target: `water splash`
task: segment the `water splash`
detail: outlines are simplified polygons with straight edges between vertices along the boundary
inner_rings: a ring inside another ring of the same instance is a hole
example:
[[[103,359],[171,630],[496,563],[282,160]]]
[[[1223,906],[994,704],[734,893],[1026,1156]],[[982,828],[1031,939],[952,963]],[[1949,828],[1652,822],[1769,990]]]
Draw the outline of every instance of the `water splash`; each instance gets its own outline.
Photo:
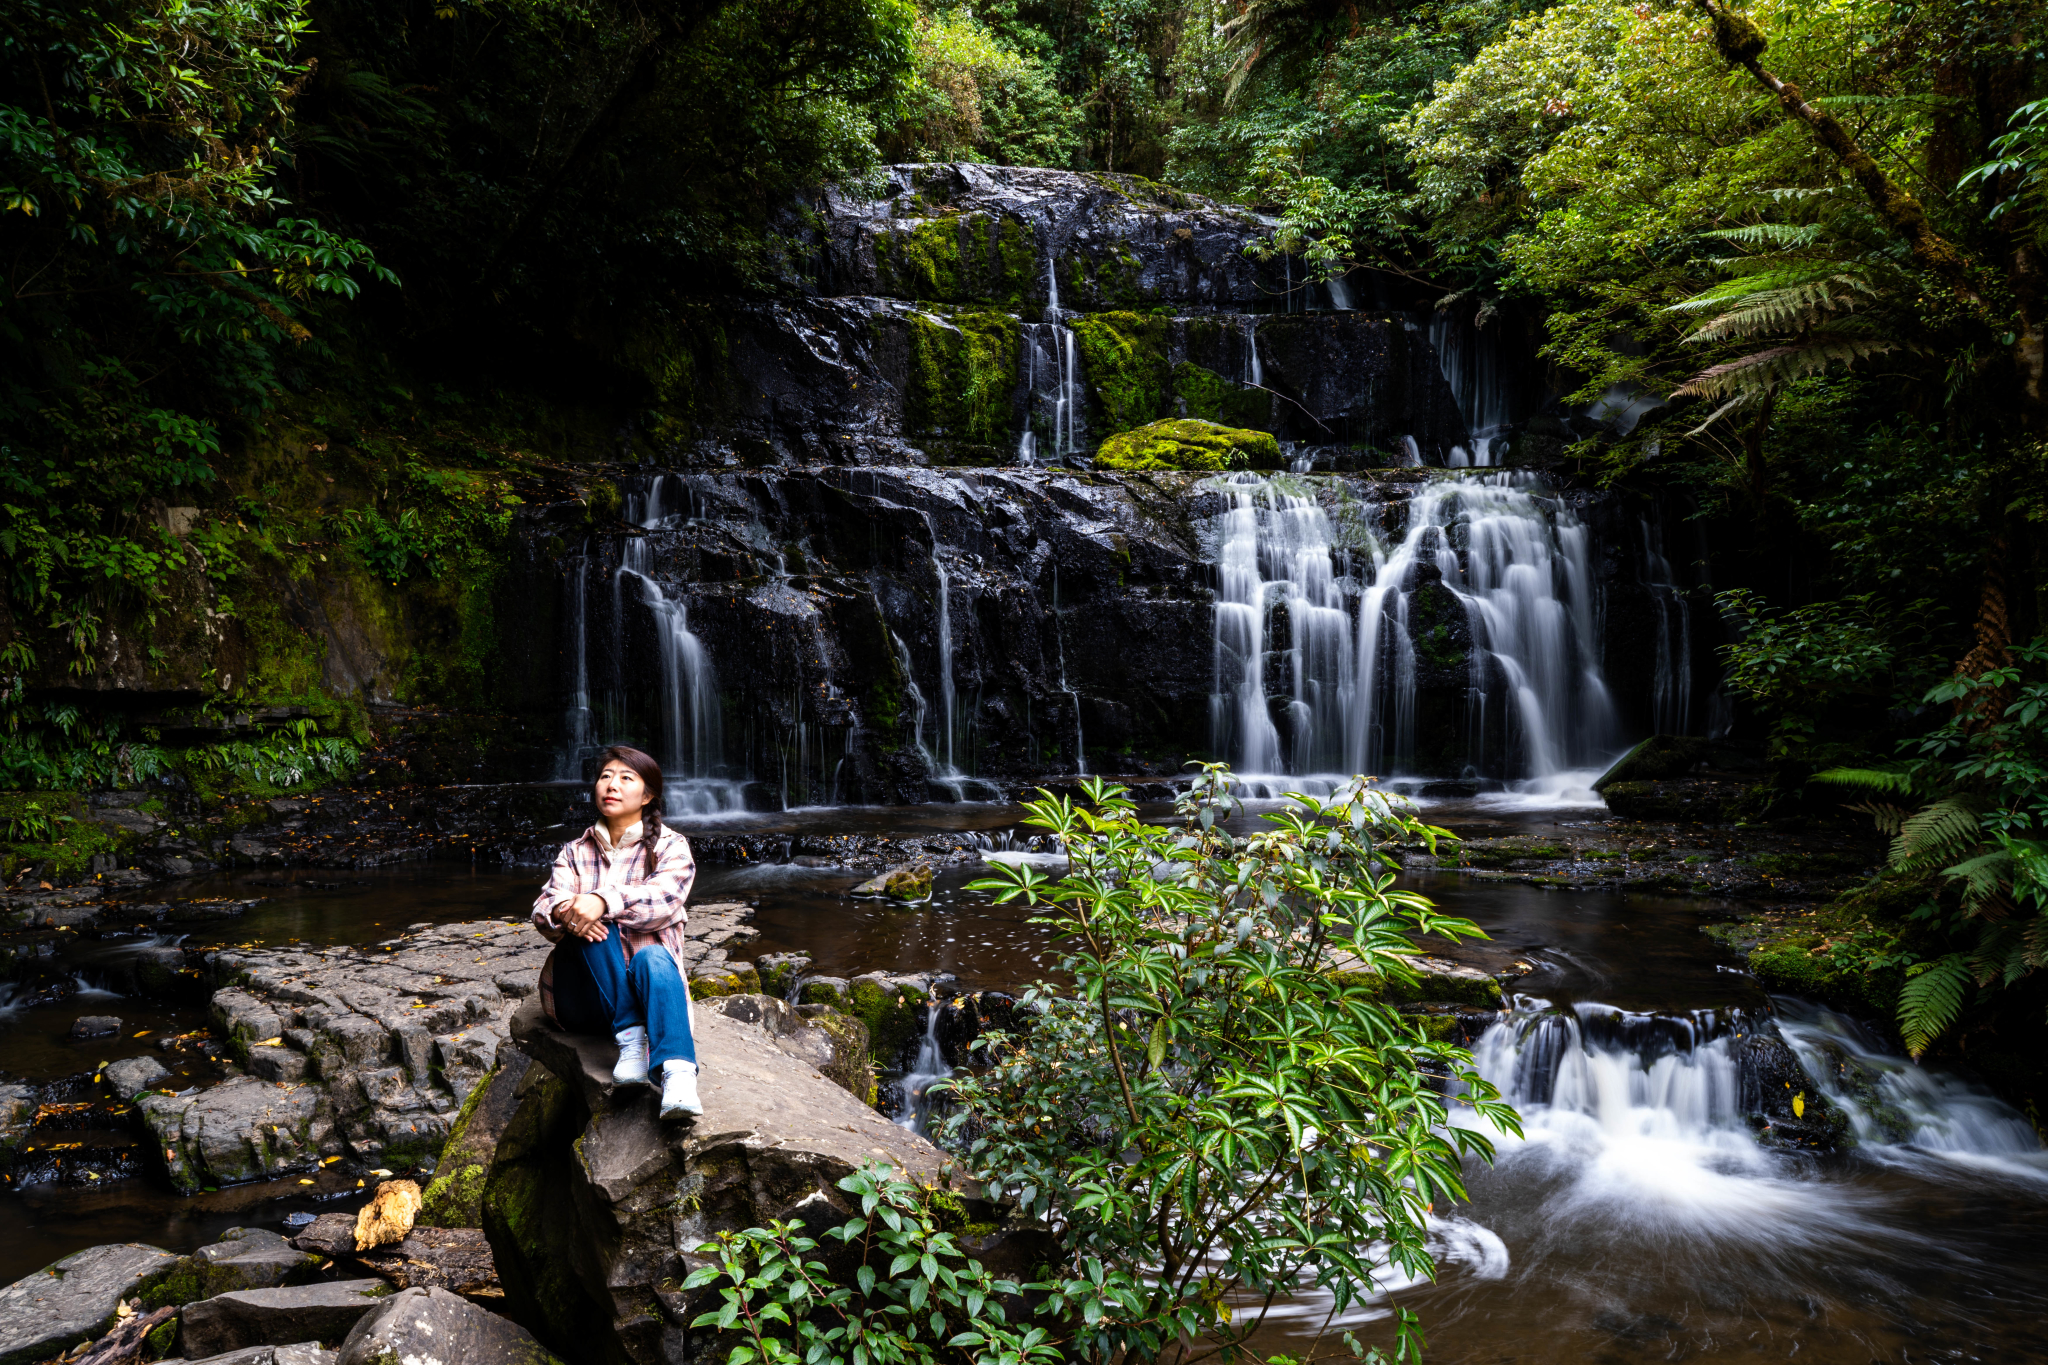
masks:
[[[924,1135],[933,1107],[932,1085],[952,1076],[952,1067],[947,1063],[939,1037],[940,1024],[947,1006],[933,999],[925,1007],[925,1031],[918,1051],[910,1067],[901,1077],[903,1100],[894,1120],[899,1126]]]

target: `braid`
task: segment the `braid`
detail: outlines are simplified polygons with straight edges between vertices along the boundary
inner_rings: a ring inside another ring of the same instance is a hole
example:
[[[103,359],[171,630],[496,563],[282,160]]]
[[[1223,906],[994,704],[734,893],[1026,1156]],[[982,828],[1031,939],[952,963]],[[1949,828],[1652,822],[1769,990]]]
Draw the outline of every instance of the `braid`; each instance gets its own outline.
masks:
[[[643,814],[643,842],[646,848],[645,877],[653,877],[657,862],[657,844],[663,831],[662,816],[658,801],[650,801]]]

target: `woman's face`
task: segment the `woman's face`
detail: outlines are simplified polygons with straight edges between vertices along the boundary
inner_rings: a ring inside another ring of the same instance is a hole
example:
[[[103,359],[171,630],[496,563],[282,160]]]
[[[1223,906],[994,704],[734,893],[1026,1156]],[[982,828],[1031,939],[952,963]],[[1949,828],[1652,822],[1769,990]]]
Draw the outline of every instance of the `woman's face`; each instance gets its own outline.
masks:
[[[615,760],[607,763],[598,776],[595,786],[595,795],[600,812],[607,818],[638,815],[649,802],[648,789],[639,774],[625,763]]]

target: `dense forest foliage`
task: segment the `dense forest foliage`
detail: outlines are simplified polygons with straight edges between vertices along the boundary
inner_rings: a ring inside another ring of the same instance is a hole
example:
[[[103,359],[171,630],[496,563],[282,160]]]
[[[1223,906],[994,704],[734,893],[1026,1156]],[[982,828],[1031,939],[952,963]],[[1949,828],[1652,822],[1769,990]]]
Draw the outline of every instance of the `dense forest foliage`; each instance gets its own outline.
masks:
[[[331,564],[447,597],[458,637],[433,677],[449,697],[474,683],[490,633],[464,593],[511,515],[513,475],[543,458],[615,456],[645,394],[648,351],[704,297],[785,290],[791,203],[820,182],[860,183],[885,161],[950,159],[1132,172],[1262,210],[1277,224],[1265,246],[1404,306],[1464,309],[1539,364],[1554,410],[1643,401],[1643,420],[1571,447],[1575,478],[1690,508],[1712,549],[1732,693],[1771,763],[1775,813],[1856,803],[1895,838],[1892,871],[1818,933],[1802,971],[1890,980],[1909,1045],[1924,1047],[1959,1016],[2041,1009],[2030,976],[2048,962],[2048,647],[2041,644],[2048,366],[2048,27],[2030,0],[1441,0],[984,0],[8,0],[0,15],[0,548],[6,553],[0,778],[22,789],[126,781],[178,758],[87,704],[111,633],[176,613],[193,574],[210,576],[226,609],[261,618],[260,573],[307,574]],[[335,756],[304,732],[246,760],[303,776]],[[224,695],[312,698],[303,669],[220,682]],[[351,723],[329,700],[317,715],[331,741]]]

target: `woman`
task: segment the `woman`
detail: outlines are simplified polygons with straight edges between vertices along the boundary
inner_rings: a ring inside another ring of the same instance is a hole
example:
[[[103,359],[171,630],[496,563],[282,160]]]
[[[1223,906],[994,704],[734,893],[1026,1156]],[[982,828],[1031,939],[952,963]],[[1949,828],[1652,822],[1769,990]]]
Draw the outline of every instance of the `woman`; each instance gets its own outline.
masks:
[[[612,1079],[619,1085],[647,1084],[651,1066],[662,1069],[661,1117],[672,1118],[701,1114],[688,991],[681,969],[685,902],[695,876],[689,841],[661,824],[662,770],[648,754],[625,745],[604,749],[592,797],[600,819],[583,835],[565,846],[531,914],[536,926],[556,947],[541,971],[542,1002],[551,1018],[570,1032],[611,1033],[620,1048]]]

